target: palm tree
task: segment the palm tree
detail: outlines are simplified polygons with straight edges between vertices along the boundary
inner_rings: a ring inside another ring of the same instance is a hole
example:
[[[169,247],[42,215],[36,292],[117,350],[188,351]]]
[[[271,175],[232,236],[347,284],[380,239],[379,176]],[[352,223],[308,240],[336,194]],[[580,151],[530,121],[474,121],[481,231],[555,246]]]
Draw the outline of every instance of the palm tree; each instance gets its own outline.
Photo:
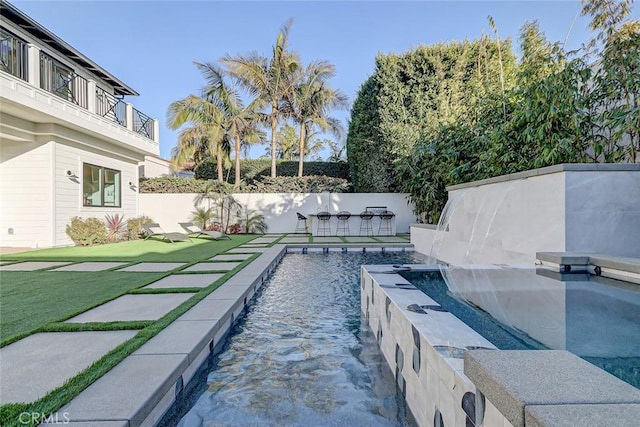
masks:
[[[234,143],[235,162],[235,178],[234,189],[238,190],[240,183],[240,160],[242,141],[248,143],[260,140],[260,133],[257,128],[258,110],[263,104],[263,100],[259,97],[255,99],[245,107],[236,89],[225,80],[225,71],[213,64],[195,62],[196,66],[200,69],[207,83],[203,90],[205,97],[212,100],[220,111],[222,128],[228,139]]]
[[[337,108],[345,108],[347,104],[347,97],[339,91],[328,86],[326,81],[335,75],[335,68],[331,63],[324,61],[317,61],[310,64],[302,71],[297,74],[295,90],[289,101],[290,110],[293,118],[300,126],[299,137],[299,163],[298,176],[302,177],[306,146],[312,135],[312,131],[315,126],[323,131],[328,131],[338,137],[342,137],[343,129],[340,121],[327,115],[329,110]]]
[[[236,56],[225,55],[221,61],[227,68],[233,77],[254,96],[258,97],[266,102],[271,108],[269,113],[265,114],[263,119],[271,125],[271,176],[276,177],[276,145],[277,128],[279,121],[288,115],[286,99],[290,97],[293,91],[294,83],[294,75],[299,67],[299,61],[297,53],[288,50],[289,31],[292,23],[291,18],[281,29],[272,50],[272,56],[268,58],[253,51],[245,56],[240,55]]]
[[[178,136],[178,143],[172,150],[172,162],[176,165],[181,166],[190,160],[199,163],[207,157],[217,157],[218,181],[223,182],[223,170],[222,165],[225,154],[228,150],[228,141],[224,131],[222,113],[213,100],[209,98],[190,95],[185,98],[174,102],[168,107],[167,116],[167,123],[169,128],[174,130],[191,123],[191,126],[184,128]]]
[[[277,158],[281,160],[293,160],[297,157],[298,139],[296,129],[287,123],[279,128],[277,136]]]

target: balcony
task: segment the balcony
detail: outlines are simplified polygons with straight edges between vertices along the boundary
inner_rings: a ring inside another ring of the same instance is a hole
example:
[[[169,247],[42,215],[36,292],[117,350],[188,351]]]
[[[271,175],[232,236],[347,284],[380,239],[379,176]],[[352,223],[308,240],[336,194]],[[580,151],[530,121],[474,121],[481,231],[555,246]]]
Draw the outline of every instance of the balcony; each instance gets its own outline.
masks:
[[[78,74],[71,68],[11,33],[0,28],[0,70],[5,72],[31,85],[44,90],[82,109],[99,116],[158,144],[157,121],[144,114],[125,101],[122,96],[115,95],[104,88]]]

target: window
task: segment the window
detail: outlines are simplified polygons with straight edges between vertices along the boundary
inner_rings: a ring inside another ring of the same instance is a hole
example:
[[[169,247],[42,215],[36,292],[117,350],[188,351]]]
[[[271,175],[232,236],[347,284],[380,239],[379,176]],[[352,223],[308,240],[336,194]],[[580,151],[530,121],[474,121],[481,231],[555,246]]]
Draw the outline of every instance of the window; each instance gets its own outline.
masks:
[[[96,207],[121,207],[121,172],[119,171],[89,164],[83,164],[83,206]]]

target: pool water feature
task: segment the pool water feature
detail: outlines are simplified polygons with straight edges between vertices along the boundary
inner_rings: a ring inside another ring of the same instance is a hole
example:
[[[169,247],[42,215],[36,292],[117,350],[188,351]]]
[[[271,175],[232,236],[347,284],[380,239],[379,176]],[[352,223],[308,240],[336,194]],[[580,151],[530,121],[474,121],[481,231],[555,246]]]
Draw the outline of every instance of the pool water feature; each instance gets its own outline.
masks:
[[[396,426],[412,426],[413,422],[405,411],[403,400],[396,388],[393,375],[380,353],[374,336],[361,320],[360,301],[360,264],[410,263],[423,260],[420,255],[408,252],[330,253],[288,254],[265,284],[253,305],[249,306],[246,315],[236,326],[222,352],[210,360],[199,384],[195,384],[173,407],[159,425],[185,426],[218,425],[290,426],[305,425]]]

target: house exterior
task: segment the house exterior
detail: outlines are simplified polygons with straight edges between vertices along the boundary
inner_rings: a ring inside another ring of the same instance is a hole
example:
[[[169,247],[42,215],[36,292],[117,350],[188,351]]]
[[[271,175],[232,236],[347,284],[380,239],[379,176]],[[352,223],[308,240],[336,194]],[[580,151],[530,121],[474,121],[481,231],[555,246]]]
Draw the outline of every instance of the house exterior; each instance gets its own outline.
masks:
[[[137,92],[9,3],[0,0],[0,175],[0,246],[21,247],[51,247],[73,244],[64,231],[72,216],[104,218],[106,214],[119,214],[131,219],[138,215],[138,166],[146,157],[159,155],[158,121],[147,116],[125,101],[124,96],[136,96]]]

